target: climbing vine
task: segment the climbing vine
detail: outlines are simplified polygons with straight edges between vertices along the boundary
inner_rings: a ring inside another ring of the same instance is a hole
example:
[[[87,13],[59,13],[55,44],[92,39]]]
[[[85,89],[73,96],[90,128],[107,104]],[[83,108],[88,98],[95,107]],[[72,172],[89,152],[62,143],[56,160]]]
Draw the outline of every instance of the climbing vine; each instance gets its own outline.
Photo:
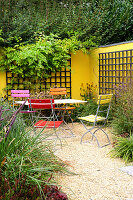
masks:
[[[59,71],[64,67],[68,67],[68,61],[70,58],[70,52],[75,52],[80,49],[85,52],[87,52],[87,47],[92,47],[96,46],[91,40],[91,39],[84,43],[82,43],[78,40],[76,35],[73,35],[71,38],[62,40],[57,37],[59,36],[51,34],[48,36],[41,34],[40,35],[40,36],[36,38],[36,42],[32,44],[22,45],[19,40],[19,43],[13,47],[9,47],[5,48],[5,53],[2,57],[0,61],[1,70],[8,70],[12,72],[12,73],[19,74],[19,77],[32,77],[32,79],[37,79],[46,78],[51,75],[49,74],[52,72]]]

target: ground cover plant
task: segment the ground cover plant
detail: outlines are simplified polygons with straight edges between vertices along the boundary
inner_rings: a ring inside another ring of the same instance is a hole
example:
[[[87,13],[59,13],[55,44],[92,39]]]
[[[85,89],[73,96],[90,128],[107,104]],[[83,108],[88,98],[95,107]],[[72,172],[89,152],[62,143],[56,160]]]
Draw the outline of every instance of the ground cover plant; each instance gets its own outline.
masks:
[[[133,162],[133,135],[128,136],[130,137],[118,137],[116,138],[116,142],[112,151],[111,152],[113,157],[117,157],[121,158],[126,162]]]
[[[67,199],[67,195],[61,192],[60,188],[56,186],[54,179],[54,175],[58,172],[66,173],[67,171],[65,166],[63,162],[56,157],[52,151],[50,145],[44,142],[45,137],[40,133],[34,135],[33,129],[27,127],[22,117],[18,113],[16,118],[14,122],[11,126],[10,131],[7,137],[5,137],[6,133],[4,126],[6,125],[8,131],[9,130],[7,125],[9,120],[12,118],[12,113],[6,118],[7,109],[4,110],[4,105],[3,107],[3,111],[0,119],[7,119],[2,121],[2,126],[0,126],[0,183],[1,181],[0,190],[0,199],[10,199],[14,200],[19,199],[48,199],[46,200],[55,199]],[[8,107],[6,104],[6,108]]]

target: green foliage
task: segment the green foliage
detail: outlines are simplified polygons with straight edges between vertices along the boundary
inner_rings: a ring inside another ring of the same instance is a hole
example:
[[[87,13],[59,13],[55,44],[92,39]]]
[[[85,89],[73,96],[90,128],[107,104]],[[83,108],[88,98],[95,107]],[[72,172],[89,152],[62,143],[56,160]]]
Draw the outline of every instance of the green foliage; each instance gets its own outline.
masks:
[[[97,107],[96,96],[97,90],[97,86],[92,83],[90,84],[87,83],[85,86],[82,82],[80,90],[80,96],[81,96],[83,100],[87,101],[87,103],[83,104],[81,104],[74,110],[72,118],[75,120],[73,121],[79,121],[78,117],[85,116],[93,114],[95,115],[96,113]]]
[[[13,47],[9,47],[5,49],[5,54],[0,61],[1,69],[5,70],[10,70],[12,73],[19,74],[19,77],[30,77],[35,80],[43,78],[48,78],[46,77],[50,76],[50,72],[60,71],[62,67],[68,67],[68,61],[70,58],[70,52],[74,52],[79,49],[84,50],[82,51],[87,52],[86,47],[87,43],[87,47],[89,45],[89,41],[85,44],[78,41],[77,37],[73,36],[69,39],[60,40],[56,35],[51,34],[48,36],[46,36],[42,34],[38,37],[36,37],[36,43],[25,45],[16,45]],[[14,81],[12,78],[12,82]]]
[[[3,45],[9,45],[15,44],[21,36],[23,42],[27,43],[35,41],[35,32],[40,32],[44,31],[45,35],[49,35],[50,33],[57,34],[63,39],[69,37],[71,33],[77,33],[80,40],[85,41],[92,37],[92,41],[100,45],[103,44],[107,44],[117,42],[121,42],[131,40],[133,39],[132,33],[133,19],[133,15],[132,0],[110,0],[112,1],[104,0],[99,1],[95,0],[86,1],[88,0],[77,1],[65,0],[60,1],[56,0],[55,1],[49,0],[32,0],[29,2],[28,0],[18,1],[20,0],[10,1],[6,0],[0,2],[0,26],[3,30],[3,34],[2,36],[5,40]]]
[[[133,135],[128,138],[119,137],[117,138],[117,142],[115,146],[114,145],[114,149],[111,152],[113,157],[119,157],[124,159],[126,163],[127,162],[133,162]]]
[[[114,134],[119,135],[127,133],[128,135],[133,134],[133,99],[133,86],[132,81],[131,83],[123,84],[122,84],[117,88],[116,86],[116,100],[113,105],[112,108],[113,117],[112,126],[114,130]]]
[[[0,43],[4,42],[4,39],[2,37],[2,30],[0,28]]]

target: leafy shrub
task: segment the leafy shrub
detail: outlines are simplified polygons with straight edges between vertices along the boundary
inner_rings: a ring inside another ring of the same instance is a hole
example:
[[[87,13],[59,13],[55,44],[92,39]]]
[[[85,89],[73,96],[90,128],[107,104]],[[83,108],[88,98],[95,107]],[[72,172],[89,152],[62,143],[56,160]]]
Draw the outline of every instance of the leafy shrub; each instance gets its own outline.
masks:
[[[60,38],[67,38],[73,32],[77,32],[81,41],[85,41],[92,37],[94,42],[95,41],[100,44],[110,44],[118,42],[128,41],[133,39],[132,30],[133,21],[132,6],[132,0],[110,0],[112,1],[104,0],[95,0],[91,1],[85,0],[80,1],[76,0],[72,1],[68,0],[58,1],[59,0],[40,1],[36,0],[32,1],[22,0],[24,1],[10,1],[10,3],[7,1],[0,1],[0,6],[1,10],[0,17],[0,26],[3,31],[2,37],[4,38],[4,42],[0,41],[4,45],[11,45],[21,39],[24,43],[33,42],[35,37],[36,33],[44,31],[47,36],[51,33],[58,34]]]
[[[46,183],[42,183],[41,186],[43,194],[41,197],[40,192],[40,191],[37,185],[31,184],[27,185],[26,182],[26,176],[23,176],[18,179],[15,180],[13,184],[11,184],[9,179],[7,179],[1,175],[1,170],[0,172],[0,183],[1,181],[0,190],[0,199],[3,199],[8,200],[9,198],[12,200],[19,200],[21,197],[21,200],[26,200],[24,199],[30,200],[34,200],[38,199],[39,200],[43,199],[48,200],[68,200],[67,196],[65,193],[61,192],[61,189],[54,185],[47,185]]]
[[[121,137],[117,137],[115,146],[114,147],[112,151],[112,156],[114,157],[118,157],[123,158],[126,162],[130,162],[128,161],[132,162],[133,160],[133,135],[128,138]]]
[[[123,134],[128,133],[128,137],[131,134],[133,134],[133,82],[130,83],[122,84],[118,87],[114,88],[116,89],[116,100],[113,104],[112,108],[113,116],[112,126],[114,130],[114,134],[120,135]]]
[[[41,35],[37,38],[36,39],[35,43],[30,44],[26,45],[20,44],[13,47],[11,47],[5,48],[5,53],[3,54],[2,55],[0,60],[1,70],[8,70],[15,74],[19,74],[19,78],[23,77],[32,79],[32,84],[34,81],[34,84],[46,78],[50,77],[51,72],[61,71],[60,70],[65,67],[69,67],[68,65],[68,61],[70,58],[70,52],[76,53],[75,52],[75,51],[80,49],[85,52],[87,52],[87,48],[90,43],[90,41],[84,43],[78,40],[77,36],[73,35],[70,39],[66,39],[62,40],[57,37],[57,35],[50,34],[49,36],[43,35]],[[16,77],[14,77],[11,81],[11,85],[16,81]],[[30,82],[26,83],[26,84],[30,85],[31,83]]]

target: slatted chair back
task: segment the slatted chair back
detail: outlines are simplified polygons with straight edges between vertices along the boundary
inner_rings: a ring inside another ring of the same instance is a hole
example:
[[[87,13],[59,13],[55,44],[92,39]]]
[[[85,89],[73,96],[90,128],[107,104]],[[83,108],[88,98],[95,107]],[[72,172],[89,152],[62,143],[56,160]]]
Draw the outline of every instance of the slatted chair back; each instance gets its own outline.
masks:
[[[66,104],[64,105],[58,105],[55,109],[57,113],[58,111],[57,116],[62,118],[65,123],[66,123],[65,120],[65,118],[69,118],[67,119],[71,120],[71,121],[73,125],[73,118],[72,120],[71,115],[73,111],[76,107],[68,106]],[[60,98],[60,99],[67,98],[67,89],[65,88],[50,88],[50,93],[48,94],[52,95],[52,98],[55,98],[55,95],[57,99]]]
[[[66,97],[67,93],[67,92],[66,88],[50,88],[50,93],[49,93],[52,97],[53,98],[55,96],[61,96],[59,97],[64,96]]]
[[[101,113],[105,113],[106,117],[105,115],[105,124],[108,117],[110,109],[111,99],[112,101],[113,94],[106,94],[104,95],[99,95],[98,97],[98,101],[97,102],[98,106],[96,114],[95,122],[95,124],[97,120],[98,122],[98,114]],[[103,109],[103,105],[104,105],[107,104],[107,108],[105,109]]]
[[[28,99],[29,105],[30,108],[35,109],[41,110],[42,109],[54,109],[55,107],[54,99]]]
[[[99,95],[98,98],[97,104],[101,103],[99,104],[105,104],[110,103],[112,98],[113,94],[106,94],[104,95]]]
[[[29,90],[11,90],[11,96],[13,99],[13,108],[15,104],[15,98],[18,98],[25,99],[30,97],[30,93]]]
[[[29,90],[11,90],[11,95],[14,99],[14,97],[18,97],[23,98],[24,97],[25,98],[29,98],[30,97],[30,93]]]

